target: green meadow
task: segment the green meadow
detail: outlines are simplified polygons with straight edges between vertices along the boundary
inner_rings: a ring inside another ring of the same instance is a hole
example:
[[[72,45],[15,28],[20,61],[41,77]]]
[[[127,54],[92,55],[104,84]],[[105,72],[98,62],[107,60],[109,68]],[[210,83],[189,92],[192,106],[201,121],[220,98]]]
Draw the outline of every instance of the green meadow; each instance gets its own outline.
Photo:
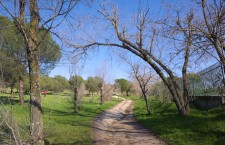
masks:
[[[225,107],[220,107],[206,111],[202,111],[192,108],[190,115],[183,117],[179,116],[173,103],[162,103],[154,98],[150,101],[152,114],[148,115],[145,107],[144,100],[137,97],[127,97],[135,101],[134,112],[136,120],[148,128],[157,136],[161,138],[171,145],[225,145]],[[93,138],[93,130],[92,123],[94,119],[100,112],[117,104],[121,100],[114,99],[102,105],[100,105],[98,96],[91,97],[84,97],[81,102],[79,111],[74,114],[73,107],[72,96],[68,91],[60,94],[49,94],[45,97],[42,97],[43,115],[44,122],[45,144],[48,145],[91,145]],[[1,94],[1,100],[4,100],[5,106],[8,109],[12,109],[12,115],[15,116],[16,121],[19,126],[22,138],[28,137],[29,131],[29,107],[28,103],[29,97],[25,95],[26,101],[24,107],[20,106],[17,94],[13,100],[9,101],[9,94]]]
[[[202,111],[195,109],[191,108],[191,114],[187,116],[182,117],[178,115],[175,105],[173,103],[169,104],[170,103],[164,104],[154,99],[151,100],[151,107],[153,112],[151,115],[147,115],[147,112],[145,108],[144,100],[140,99],[136,97],[131,97],[135,102],[135,106],[134,110],[135,118],[141,123],[148,128],[155,134],[166,141],[171,145],[225,145],[225,108],[221,107],[213,109],[206,111]]]
[[[95,117],[101,112],[106,109],[111,107],[121,100],[116,99],[112,99],[112,100],[102,105],[99,104],[99,97],[96,96],[92,97],[84,97],[82,101],[80,106],[80,110],[76,113],[74,113],[73,108],[72,96],[67,92],[63,92],[65,93],[47,95],[46,97],[42,97],[43,117],[44,122],[45,144],[48,145],[72,145],[76,144],[83,145],[91,145],[93,137],[92,127],[92,123]],[[29,110],[28,101],[22,108],[18,103],[18,97],[16,96],[13,101],[10,101],[13,104],[10,108],[10,105],[4,105],[9,109],[11,108],[20,129],[21,134],[25,139],[29,133]],[[9,102],[6,98],[7,94],[0,94],[1,96],[5,96],[5,103]],[[27,101],[28,100],[28,96],[25,97]]]

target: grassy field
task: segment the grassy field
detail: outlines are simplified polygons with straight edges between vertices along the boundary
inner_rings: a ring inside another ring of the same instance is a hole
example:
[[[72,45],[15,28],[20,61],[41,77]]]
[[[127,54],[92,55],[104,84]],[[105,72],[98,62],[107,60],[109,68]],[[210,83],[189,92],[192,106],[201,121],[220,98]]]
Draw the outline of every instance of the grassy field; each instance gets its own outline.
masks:
[[[225,145],[225,108],[219,108],[213,109],[206,111],[201,111],[193,109],[191,111],[191,115],[183,117],[179,116],[177,112],[174,104],[168,105],[162,109],[155,110],[155,112],[151,115],[147,115],[147,112],[145,108],[144,100],[140,99],[136,97],[132,97],[135,101],[135,107],[134,111],[136,119],[143,124],[157,135],[172,145]],[[154,102],[153,108],[161,108],[156,106],[157,102]]]
[[[92,141],[92,122],[95,117],[102,111],[116,104],[120,100],[113,100],[103,105],[99,105],[99,98],[97,97],[91,98],[93,97],[85,97],[83,100],[82,105],[78,113],[73,113],[73,106],[71,96],[67,93],[62,94],[58,95],[47,95],[47,97],[43,97],[42,102],[44,114],[44,128],[46,136],[45,141],[46,145],[50,144],[53,145],[73,145],[77,144],[82,145],[90,145]],[[23,129],[24,135],[28,133],[28,127],[26,126],[28,123],[28,116],[29,108],[27,102],[24,107],[18,106],[18,98],[15,98],[13,108],[13,112],[16,116],[16,119],[21,128]],[[0,94],[0,96],[5,96],[7,95]]]

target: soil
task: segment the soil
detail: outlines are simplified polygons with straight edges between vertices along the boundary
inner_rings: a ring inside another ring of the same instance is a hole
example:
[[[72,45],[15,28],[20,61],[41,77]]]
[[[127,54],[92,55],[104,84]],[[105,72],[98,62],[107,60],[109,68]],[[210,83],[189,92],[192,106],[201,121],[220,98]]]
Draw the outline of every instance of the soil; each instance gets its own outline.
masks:
[[[118,104],[114,107],[101,113],[95,120],[93,124],[94,130],[94,138],[93,145],[167,145],[165,142],[154,135],[147,129],[143,126],[141,124],[137,123],[133,116],[133,101],[124,99],[123,101]]]

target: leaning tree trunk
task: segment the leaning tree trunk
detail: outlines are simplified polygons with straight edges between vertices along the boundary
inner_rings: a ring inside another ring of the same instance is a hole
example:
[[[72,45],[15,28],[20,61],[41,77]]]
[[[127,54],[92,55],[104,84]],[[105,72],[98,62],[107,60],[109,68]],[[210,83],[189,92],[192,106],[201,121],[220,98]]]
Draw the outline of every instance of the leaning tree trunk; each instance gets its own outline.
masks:
[[[19,79],[19,95],[20,105],[22,105],[23,107],[24,103],[24,98],[23,89],[24,85],[23,87],[24,81],[24,80],[23,76],[20,76]]]
[[[181,94],[180,89],[176,83],[174,81],[175,85],[173,87],[169,86],[168,88],[172,90],[174,92],[170,94],[174,94],[175,96],[173,98],[176,106],[178,110],[178,112],[180,116],[184,116],[187,115],[188,112],[187,111],[185,105],[185,100],[183,95]]]
[[[177,109],[180,116],[184,116],[188,114],[187,113],[185,106],[184,108],[184,99],[182,95],[181,94],[180,89],[178,84],[177,86],[177,83],[173,74],[169,69],[158,60],[154,58],[156,62],[157,61],[161,66],[162,67],[167,71],[167,72],[170,77],[167,79],[164,75],[162,71],[160,69],[152,60],[148,58],[144,58],[144,60],[146,60],[152,67],[157,73],[160,77],[166,86],[173,97],[173,99],[175,103]],[[153,57],[152,55],[151,57]]]

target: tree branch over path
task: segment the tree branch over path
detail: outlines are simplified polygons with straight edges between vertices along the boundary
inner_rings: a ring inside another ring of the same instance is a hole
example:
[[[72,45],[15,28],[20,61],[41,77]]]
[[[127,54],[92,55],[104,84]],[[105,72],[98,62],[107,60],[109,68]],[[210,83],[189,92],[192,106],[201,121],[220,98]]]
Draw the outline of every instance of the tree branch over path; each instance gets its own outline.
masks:
[[[154,21],[150,21],[149,14],[149,9],[145,10],[139,10],[136,16],[137,23],[133,25],[132,34],[127,33],[128,28],[119,21],[118,10],[112,5],[111,10],[107,10],[103,5],[99,11],[99,12],[106,20],[110,25],[116,35],[118,42],[114,43],[108,40],[101,42],[93,40],[93,41],[88,40],[82,43],[86,45],[70,45],[77,49],[84,49],[86,50],[90,48],[94,48],[104,46],[115,47],[127,50],[143,60],[149,64],[155,71],[160,77],[169,90],[172,96],[177,107],[178,111],[180,115],[185,115],[189,112],[186,107],[188,104],[187,99],[184,99],[184,96],[182,94],[182,90],[178,84],[176,75],[175,75],[173,70],[169,68],[162,58],[157,58],[156,54],[152,53],[156,46],[154,43],[160,31],[161,31],[159,26],[149,25],[149,23],[157,25]],[[145,34],[151,32],[152,36]],[[130,39],[133,37],[135,38],[136,42],[132,39]],[[145,39],[150,40],[150,42],[146,42]],[[187,67],[187,61],[184,66]],[[164,53],[163,48],[162,51],[161,53]],[[150,46],[146,45],[150,43]],[[189,54],[186,55],[189,57]],[[117,43],[120,42],[121,44]],[[185,60],[188,61],[188,59]],[[108,34],[111,35],[113,34]]]

